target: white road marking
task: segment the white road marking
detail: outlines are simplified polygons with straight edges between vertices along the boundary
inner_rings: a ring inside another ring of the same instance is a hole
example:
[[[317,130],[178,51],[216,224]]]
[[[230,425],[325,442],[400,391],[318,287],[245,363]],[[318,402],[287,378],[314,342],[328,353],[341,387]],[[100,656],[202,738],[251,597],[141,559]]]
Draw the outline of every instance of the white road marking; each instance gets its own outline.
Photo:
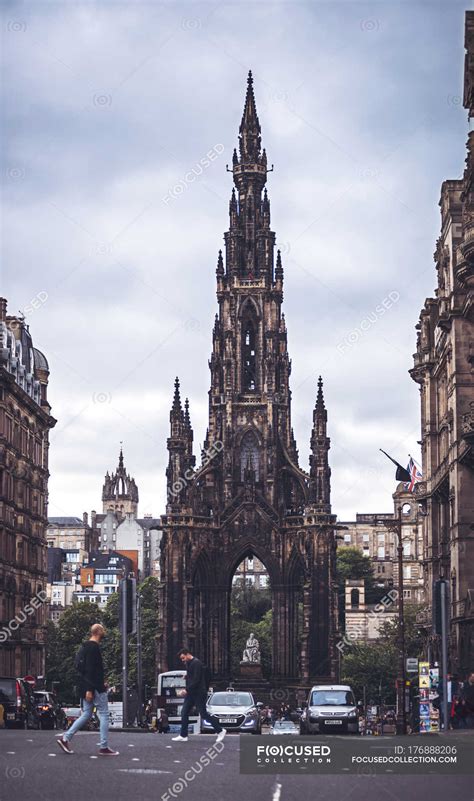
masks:
[[[171,748],[173,747],[171,746],[166,746],[166,748],[170,749]]]
[[[54,753],[49,753],[48,756],[52,757],[56,757],[58,755]]]
[[[155,769],[151,769],[135,768],[130,769],[124,768],[126,769],[119,769],[119,772],[123,772],[137,774],[155,774],[153,775],[162,774],[171,774],[171,771],[167,771]]]
[[[33,740],[31,739],[27,739],[27,742],[33,742]]]
[[[128,747],[135,747],[135,745],[133,744],[128,744]]]
[[[278,782],[276,782],[275,785],[273,792],[272,801],[280,801],[282,785]]]
[[[138,758],[132,758],[132,761],[140,761],[140,759]]]
[[[5,752],[9,755],[15,755],[16,752],[10,751]]]
[[[98,759],[98,756],[94,755],[91,755],[90,758],[93,759]]]
[[[175,763],[181,763],[181,760],[174,760]]]

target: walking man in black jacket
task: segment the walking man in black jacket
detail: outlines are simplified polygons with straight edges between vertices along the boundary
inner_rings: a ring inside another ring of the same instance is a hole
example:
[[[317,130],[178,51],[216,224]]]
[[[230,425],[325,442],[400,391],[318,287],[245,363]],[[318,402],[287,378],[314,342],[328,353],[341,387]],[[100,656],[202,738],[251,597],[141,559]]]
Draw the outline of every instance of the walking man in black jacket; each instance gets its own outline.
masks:
[[[57,741],[61,749],[68,754],[74,753],[70,746],[70,741],[74,734],[84,726],[91,718],[94,706],[97,710],[100,723],[100,756],[117,756],[118,752],[108,748],[108,727],[109,723],[107,691],[104,681],[104,672],[101,652],[99,644],[105,635],[105,628],[100,624],[94,624],[91,628],[89,641],[82,646],[76,658],[76,665],[79,675],[80,694],[82,702],[82,714],[72,725]]]
[[[202,718],[209,721],[218,735],[217,742],[222,741],[227,733],[226,729],[222,728],[217,717],[208,714],[206,709],[207,691],[206,681],[202,662],[191,654],[187,648],[183,648],[179,651],[178,656],[183,664],[186,668],[186,696],[182,707],[181,716],[181,732],[177,737],[171,738],[176,741],[186,742],[188,738],[189,713],[194,706]]]

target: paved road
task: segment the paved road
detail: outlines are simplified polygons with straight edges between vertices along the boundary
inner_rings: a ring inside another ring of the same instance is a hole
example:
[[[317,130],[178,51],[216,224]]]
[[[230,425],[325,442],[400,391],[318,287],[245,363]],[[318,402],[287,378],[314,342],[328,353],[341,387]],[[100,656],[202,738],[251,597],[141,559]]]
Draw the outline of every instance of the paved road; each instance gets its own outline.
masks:
[[[0,730],[0,801],[140,801],[147,798],[157,801],[245,801],[444,801],[448,798],[457,801],[473,800],[472,777],[464,776],[331,776],[244,776],[239,774],[239,737],[231,734],[225,738],[223,750],[206,766],[200,765],[199,760],[215,741],[214,736],[193,736],[185,743],[174,743],[168,735],[110,733],[110,745],[121,752],[117,758],[96,758],[98,733],[80,733],[73,739],[74,755],[68,756],[59,750],[52,732]],[[190,771],[195,779],[183,787],[183,776]]]

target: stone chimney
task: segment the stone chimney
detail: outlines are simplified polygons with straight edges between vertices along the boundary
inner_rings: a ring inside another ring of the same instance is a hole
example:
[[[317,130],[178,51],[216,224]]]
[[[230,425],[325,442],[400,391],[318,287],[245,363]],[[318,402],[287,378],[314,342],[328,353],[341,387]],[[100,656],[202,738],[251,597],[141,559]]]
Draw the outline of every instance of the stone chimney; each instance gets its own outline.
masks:
[[[7,302],[6,298],[0,297],[0,322],[6,322]]]

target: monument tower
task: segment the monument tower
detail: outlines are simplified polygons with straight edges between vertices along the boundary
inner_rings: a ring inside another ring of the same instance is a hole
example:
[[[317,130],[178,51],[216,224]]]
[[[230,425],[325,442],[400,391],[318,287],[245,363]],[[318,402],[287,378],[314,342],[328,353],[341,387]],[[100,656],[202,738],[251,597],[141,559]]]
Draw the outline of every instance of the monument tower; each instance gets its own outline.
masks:
[[[210,667],[216,679],[230,679],[230,596],[234,572],[244,558],[255,555],[267,568],[272,599],[273,619],[272,679],[273,683],[310,683],[312,679],[336,676],[334,647],[336,591],[334,585],[335,539],[335,516],[331,515],[328,422],[321,377],[318,382],[311,438],[310,470],[306,472],[298,465],[298,453],[291,425],[290,361],[287,349],[287,334],[283,308],[283,267],[280,251],[275,252],[275,235],[270,226],[270,202],[266,188],[268,168],[266,152],[261,146],[261,130],[255,102],[252,76],[249,72],[244,110],[239,132],[239,149],[234,151],[232,165],[233,183],[229,209],[230,224],[225,236],[225,255],[219,250],[216,273],[218,309],[214,326],[210,365],[209,422],[200,465],[196,468],[188,400],[183,407],[177,378],[170,417],[169,460],[167,471],[167,511],[163,517],[161,631],[158,647],[158,670],[175,668],[178,648],[185,643]]]

